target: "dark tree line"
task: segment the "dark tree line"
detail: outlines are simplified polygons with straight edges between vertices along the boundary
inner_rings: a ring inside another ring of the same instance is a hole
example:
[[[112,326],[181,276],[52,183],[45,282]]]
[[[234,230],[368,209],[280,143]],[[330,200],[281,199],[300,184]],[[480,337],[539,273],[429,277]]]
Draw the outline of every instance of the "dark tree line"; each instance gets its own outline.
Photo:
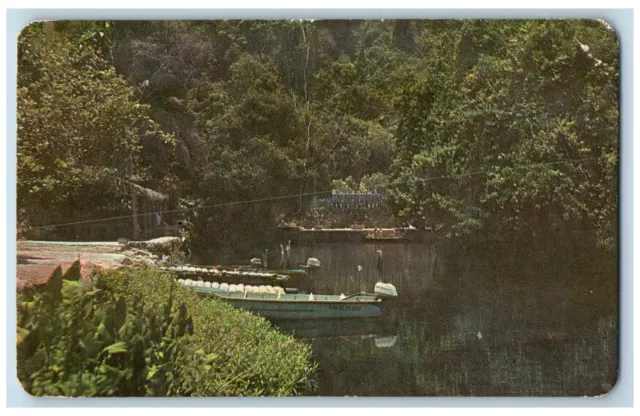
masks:
[[[605,23],[593,20],[435,20],[269,21],[173,21],[55,22],[31,24],[19,38],[18,143],[18,219],[24,227],[131,213],[131,197],[124,179],[169,196],[169,209],[194,208],[230,202],[325,191],[340,186],[353,190],[385,191],[393,208],[394,221],[438,229],[446,236],[498,240],[508,233],[544,238],[587,228],[598,243],[613,247],[616,238],[617,200],[619,61],[617,36]],[[299,221],[308,216],[311,196],[188,211],[203,245],[252,245],[264,238],[269,228],[282,220]]]

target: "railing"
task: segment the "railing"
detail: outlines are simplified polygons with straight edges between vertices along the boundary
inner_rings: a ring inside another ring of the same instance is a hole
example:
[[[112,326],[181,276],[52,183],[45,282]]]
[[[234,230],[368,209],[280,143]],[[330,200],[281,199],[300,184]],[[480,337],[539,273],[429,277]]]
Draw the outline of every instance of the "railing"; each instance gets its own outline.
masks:
[[[334,211],[361,210],[381,208],[386,207],[386,202],[384,197],[382,194],[372,193],[337,193],[327,198],[314,198],[314,205],[319,206],[324,206]]]

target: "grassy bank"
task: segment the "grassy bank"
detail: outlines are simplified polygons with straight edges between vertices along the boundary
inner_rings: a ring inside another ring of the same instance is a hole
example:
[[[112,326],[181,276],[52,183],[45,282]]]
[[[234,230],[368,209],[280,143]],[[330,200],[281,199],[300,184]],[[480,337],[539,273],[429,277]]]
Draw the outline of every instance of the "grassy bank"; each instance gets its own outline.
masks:
[[[201,298],[194,293],[177,285],[172,278],[152,269],[95,273],[90,281],[81,281],[75,267],[63,275],[59,269],[44,287],[18,294],[18,376],[27,393],[39,396],[284,396],[308,393],[313,390],[313,376],[316,366],[311,360],[311,347],[274,330],[266,320],[236,309],[220,301]]]

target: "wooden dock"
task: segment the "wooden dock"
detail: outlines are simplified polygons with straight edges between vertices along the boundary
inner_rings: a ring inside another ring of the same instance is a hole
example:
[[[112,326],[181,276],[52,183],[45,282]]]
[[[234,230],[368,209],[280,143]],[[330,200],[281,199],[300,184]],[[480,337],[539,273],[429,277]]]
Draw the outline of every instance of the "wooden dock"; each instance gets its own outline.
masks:
[[[383,242],[414,242],[425,241],[426,233],[413,228],[325,228],[281,227],[277,227],[274,231],[274,238],[278,241],[286,241],[291,240],[299,243],[314,242],[343,242],[347,241],[352,242],[372,243]]]

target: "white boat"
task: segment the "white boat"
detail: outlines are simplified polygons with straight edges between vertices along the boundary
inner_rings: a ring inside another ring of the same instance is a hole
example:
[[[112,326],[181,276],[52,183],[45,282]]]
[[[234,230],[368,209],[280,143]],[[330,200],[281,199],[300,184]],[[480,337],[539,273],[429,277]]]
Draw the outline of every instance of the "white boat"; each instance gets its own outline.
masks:
[[[270,293],[266,291],[251,292],[245,287],[245,292],[236,292],[230,291],[228,286],[221,284],[220,288],[210,287],[202,287],[184,284],[202,295],[214,297],[229,302],[235,307],[243,309],[268,318],[279,319],[334,319],[357,318],[375,318],[381,316],[383,301],[397,296],[397,292],[394,286],[390,284],[377,283],[376,288],[376,294],[360,293],[348,296],[338,295],[298,294]]]

